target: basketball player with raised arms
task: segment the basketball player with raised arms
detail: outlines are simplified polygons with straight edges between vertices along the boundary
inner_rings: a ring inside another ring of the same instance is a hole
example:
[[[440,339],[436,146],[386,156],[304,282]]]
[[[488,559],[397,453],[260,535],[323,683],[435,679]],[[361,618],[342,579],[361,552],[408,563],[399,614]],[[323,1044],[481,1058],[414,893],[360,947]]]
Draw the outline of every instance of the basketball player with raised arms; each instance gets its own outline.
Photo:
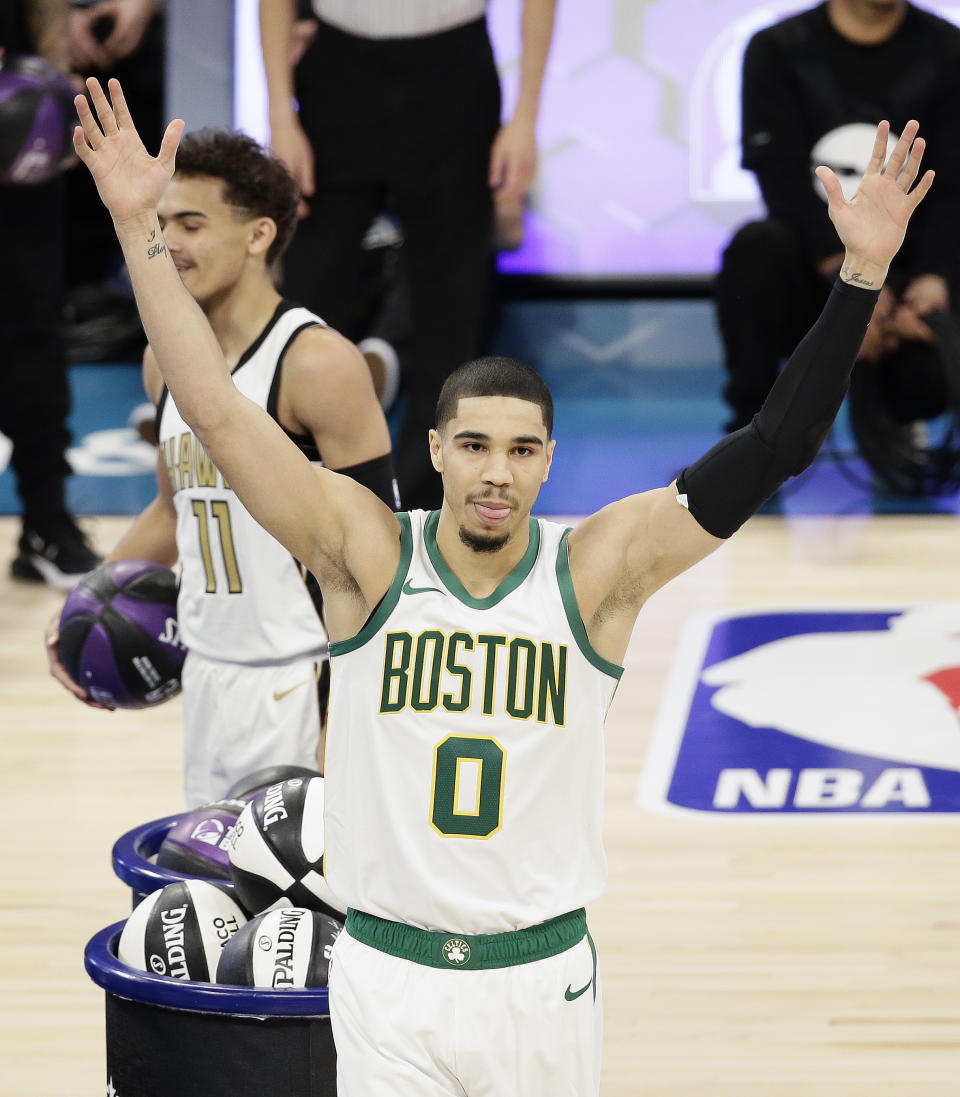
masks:
[[[847,258],[826,310],[794,353],[752,425],[727,437],[668,486],[619,500],[569,530],[530,515],[554,456],[551,394],[533,370],[508,359],[480,359],[455,370],[440,393],[435,427],[424,441],[444,484],[441,510],[395,514],[361,485],[326,469],[313,469],[274,421],[237,389],[208,321],[188,294],[161,239],[157,207],[172,172],[183,122],[171,122],[157,159],[144,151],[116,81],[109,94],[91,82],[96,116],[81,98],[75,144],[114,220],[157,363],[183,415],[253,515],[316,576],[323,591],[332,655],[332,695],[326,755],[325,870],[330,887],[351,909],[334,949],[330,986],[340,1097],[582,1097],[599,1091],[601,985],[583,908],[601,893],[606,877],[601,831],[604,765],[602,730],[637,614],[652,592],[721,545],[785,479],[811,462],[839,406],[888,264],[902,242],[910,215],[933,182],[929,171],[917,182],[923,142],[910,122],[884,166],[888,126],[881,122],[869,170],[850,203],[832,172],[818,168]]]
[[[144,355],[144,386],[158,413],[158,494],[116,545],[109,559],[143,558],[181,567],[178,613],[180,634],[189,651],[183,673],[186,800],[191,807],[222,797],[237,779],[263,767],[286,764],[316,768],[322,721],[316,678],[328,647],[317,604],[300,565],[245,509],[164,386],[151,345]],[[395,499],[389,432],[365,362],[356,348],[312,313],[280,297],[270,275],[297,226],[298,187],[283,164],[242,133],[208,129],[184,139],[175,174],[160,199],[157,246],[165,249],[182,283],[207,319],[237,387],[287,434],[306,459],[342,471],[393,506]],[[54,625],[47,636],[52,672],[75,694],[87,700],[87,693],[68,678],[56,648]]]

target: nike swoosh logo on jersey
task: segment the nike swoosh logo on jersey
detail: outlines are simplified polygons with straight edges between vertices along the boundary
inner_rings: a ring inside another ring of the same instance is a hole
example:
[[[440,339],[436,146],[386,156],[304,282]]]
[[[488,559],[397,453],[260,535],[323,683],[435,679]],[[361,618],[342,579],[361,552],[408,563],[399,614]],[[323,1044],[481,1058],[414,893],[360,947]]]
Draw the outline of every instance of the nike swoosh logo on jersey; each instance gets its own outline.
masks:
[[[302,681],[287,689],[282,691],[274,691],[273,696],[274,700],[278,702],[294,691],[309,683],[309,679]]]
[[[441,588],[427,587],[414,587],[411,580],[409,580],[403,585],[402,590],[404,594],[412,595],[429,592],[437,592],[442,593]]]
[[[565,1000],[569,1002],[575,1000],[585,993],[593,984],[593,978],[585,985],[576,991],[572,991],[572,985],[569,984],[564,993]]]

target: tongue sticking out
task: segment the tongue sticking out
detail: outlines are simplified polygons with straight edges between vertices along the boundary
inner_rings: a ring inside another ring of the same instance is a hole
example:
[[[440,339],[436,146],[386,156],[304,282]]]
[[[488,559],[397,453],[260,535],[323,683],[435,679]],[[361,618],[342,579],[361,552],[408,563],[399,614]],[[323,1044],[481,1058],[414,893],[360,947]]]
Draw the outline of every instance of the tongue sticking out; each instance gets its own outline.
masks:
[[[491,522],[496,522],[506,517],[509,513],[509,507],[503,506],[492,505],[476,502],[474,505],[478,514],[484,521]]]

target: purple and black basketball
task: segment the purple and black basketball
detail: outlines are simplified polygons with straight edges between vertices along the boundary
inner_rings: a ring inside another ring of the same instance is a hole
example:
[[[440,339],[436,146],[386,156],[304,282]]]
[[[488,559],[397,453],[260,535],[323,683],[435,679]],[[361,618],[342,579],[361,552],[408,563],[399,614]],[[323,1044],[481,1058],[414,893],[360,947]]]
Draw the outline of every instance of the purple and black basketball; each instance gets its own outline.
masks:
[[[161,703],[179,692],[181,673],[186,651],[179,638],[176,607],[177,590],[174,572],[159,564],[141,560],[123,560],[101,565],[85,576],[69,595],[60,616],[60,657],[70,677],[89,692],[91,698],[109,706],[123,708],[143,708]]]
[[[199,807],[180,816],[167,832],[157,852],[156,864],[160,867],[168,868],[185,875],[225,880],[230,880],[229,848],[236,820],[252,796],[222,799]]]
[[[0,61],[0,183],[7,185],[29,186],[47,182],[69,163],[73,155],[72,134],[77,121],[73,88],[67,78],[51,64],[42,58],[23,55],[13,55]]]
[[[275,765],[260,769],[238,780],[227,792],[225,797],[182,814],[167,832],[157,852],[156,865],[190,876],[227,880],[231,879],[229,853],[236,821],[244,807],[266,786],[297,777],[307,780],[320,776],[318,771],[295,765]]]

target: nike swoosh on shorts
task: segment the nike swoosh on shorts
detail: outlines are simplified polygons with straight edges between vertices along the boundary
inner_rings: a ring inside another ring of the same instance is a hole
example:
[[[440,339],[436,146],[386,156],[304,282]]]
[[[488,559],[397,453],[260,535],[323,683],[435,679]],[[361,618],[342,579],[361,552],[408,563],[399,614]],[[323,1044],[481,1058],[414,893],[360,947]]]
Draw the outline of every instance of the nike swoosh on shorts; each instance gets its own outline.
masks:
[[[279,701],[302,686],[308,684],[309,679],[302,681],[287,689],[282,691],[274,691],[273,695],[274,701]]]

